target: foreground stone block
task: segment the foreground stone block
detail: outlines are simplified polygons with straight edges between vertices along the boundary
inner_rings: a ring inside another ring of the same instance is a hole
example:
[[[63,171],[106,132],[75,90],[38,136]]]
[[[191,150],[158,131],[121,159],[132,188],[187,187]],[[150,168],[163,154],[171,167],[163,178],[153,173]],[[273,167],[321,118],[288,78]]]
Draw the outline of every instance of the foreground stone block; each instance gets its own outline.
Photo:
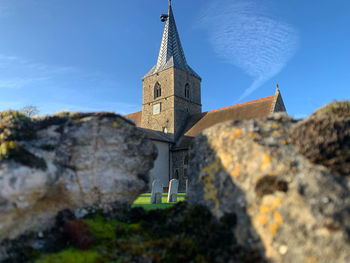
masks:
[[[331,262],[350,262],[350,247],[349,243],[350,223],[350,192],[345,179],[334,176],[326,167],[313,164],[297,150],[288,132],[294,125],[293,121],[285,115],[275,115],[266,119],[260,120],[237,121],[218,125],[206,130],[194,140],[190,153],[191,159],[189,165],[189,188],[187,199],[190,203],[195,204],[205,205],[219,218],[230,214],[236,221],[236,225],[233,230],[238,243],[242,246],[257,249],[271,262],[283,262],[287,263],[306,262],[326,263]]]
[[[169,184],[169,186],[168,197],[167,202],[177,202],[177,198],[179,182],[177,179],[172,179]]]
[[[51,226],[54,218],[58,211],[69,209],[73,210],[78,208],[91,207],[107,209],[115,204],[131,204],[148,186],[148,172],[152,167],[157,154],[155,146],[132,123],[117,115],[109,113],[91,114],[77,114],[73,115],[68,113],[37,120],[31,120],[15,112],[1,113],[0,124],[1,159],[0,164],[0,241],[5,238],[14,238],[26,231],[41,231]]]
[[[152,184],[151,200],[150,201],[151,204],[158,204],[162,203],[162,197],[163,187],[160,181],[158,180],[154,180]]]

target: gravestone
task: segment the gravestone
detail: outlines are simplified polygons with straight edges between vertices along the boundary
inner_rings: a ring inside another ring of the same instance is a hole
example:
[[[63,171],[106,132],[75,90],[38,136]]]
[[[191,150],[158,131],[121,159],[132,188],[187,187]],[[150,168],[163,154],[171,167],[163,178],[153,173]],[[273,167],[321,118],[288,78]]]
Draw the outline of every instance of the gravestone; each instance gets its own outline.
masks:
[[[168,194],[168,198],[167,202],[177,202],[177,197],[179,182],[177,179],[173,179],[170,181]]]
[[[163,187],[160,181],[156,179],[156,180],[153,181],[152,186],[151,198],[150,203],[153,204],[158,204],[162,203],[162,193]]]

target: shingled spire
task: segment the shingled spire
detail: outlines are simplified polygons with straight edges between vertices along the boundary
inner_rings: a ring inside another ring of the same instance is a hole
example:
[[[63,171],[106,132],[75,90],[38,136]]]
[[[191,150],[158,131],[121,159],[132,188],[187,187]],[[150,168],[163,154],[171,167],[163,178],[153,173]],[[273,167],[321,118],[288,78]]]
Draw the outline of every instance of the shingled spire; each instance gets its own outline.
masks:
[[[144,78],[169,68],[174,67],[178,68],[200,79],[199,75],[190,67],[187,63],[181,43],[177,29],[173,13],[171,4],[171,0],[169,0],[169,4],[168,15],[166,19],[162,40],[158,57],[157,63],[144,77]]]

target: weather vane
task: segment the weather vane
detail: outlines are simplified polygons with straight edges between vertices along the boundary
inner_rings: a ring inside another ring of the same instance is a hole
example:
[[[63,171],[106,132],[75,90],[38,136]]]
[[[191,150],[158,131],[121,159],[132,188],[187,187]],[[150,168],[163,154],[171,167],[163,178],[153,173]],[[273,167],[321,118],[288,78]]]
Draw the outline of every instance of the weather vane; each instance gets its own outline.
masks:
[[[166,22],[168,20],[169,16],[168,14],[161,14],[160,16],[161,22]],[[169,8],[171,5],[171,0],[169,0]]]

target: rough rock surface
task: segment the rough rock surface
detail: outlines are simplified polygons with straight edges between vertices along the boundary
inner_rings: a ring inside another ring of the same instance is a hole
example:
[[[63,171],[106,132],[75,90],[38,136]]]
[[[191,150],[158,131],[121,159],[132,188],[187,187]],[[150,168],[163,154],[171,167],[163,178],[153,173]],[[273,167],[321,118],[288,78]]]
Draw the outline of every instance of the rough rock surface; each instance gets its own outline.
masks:
[[[335,176],[324,166],[314,164],[301,154],[293,144],[288,131],[294,124],[290,118],[284,115],[278,114],[262,120],[251,120],[220,124],[206,130],[195,139],[190,150],[189,189],[187,200],[193,204],[205,205],[219,218],[230,213],[236,214],[237,226],[233,229],[237,240],[243,247],[257,248],[271,262],[283,262],[287,263],[302,262],[317,263],[340,262],[350,262],[350,192],[344,178]]]
[[[290,134],[299,151],[311,161],[318,164],[321,164],[327,167],[333,172],[345,176],[350,176],[350,101],[340,101],[338,102],[334,102],[323,107],[318,110],[309,117],[296,125],[292,128]]]
[[[27,231],[40,231],[49,227],[54,223],[53,219],[59,211],[66,209],[74,209],[86,207],[97,207],[106,209],[114,204],[131,204],[139,194],[148,189],[148,172],[153,166],[153,162],[157,154],[155,146],[133,124],[122,117],[111,113],[85,114],[78,113],[74,114],[64,113],[59,116],[55,116],[34,120],[29,119],[17,112],[3,112],[0,118],[0,241],[5,238],[13,238]]]

